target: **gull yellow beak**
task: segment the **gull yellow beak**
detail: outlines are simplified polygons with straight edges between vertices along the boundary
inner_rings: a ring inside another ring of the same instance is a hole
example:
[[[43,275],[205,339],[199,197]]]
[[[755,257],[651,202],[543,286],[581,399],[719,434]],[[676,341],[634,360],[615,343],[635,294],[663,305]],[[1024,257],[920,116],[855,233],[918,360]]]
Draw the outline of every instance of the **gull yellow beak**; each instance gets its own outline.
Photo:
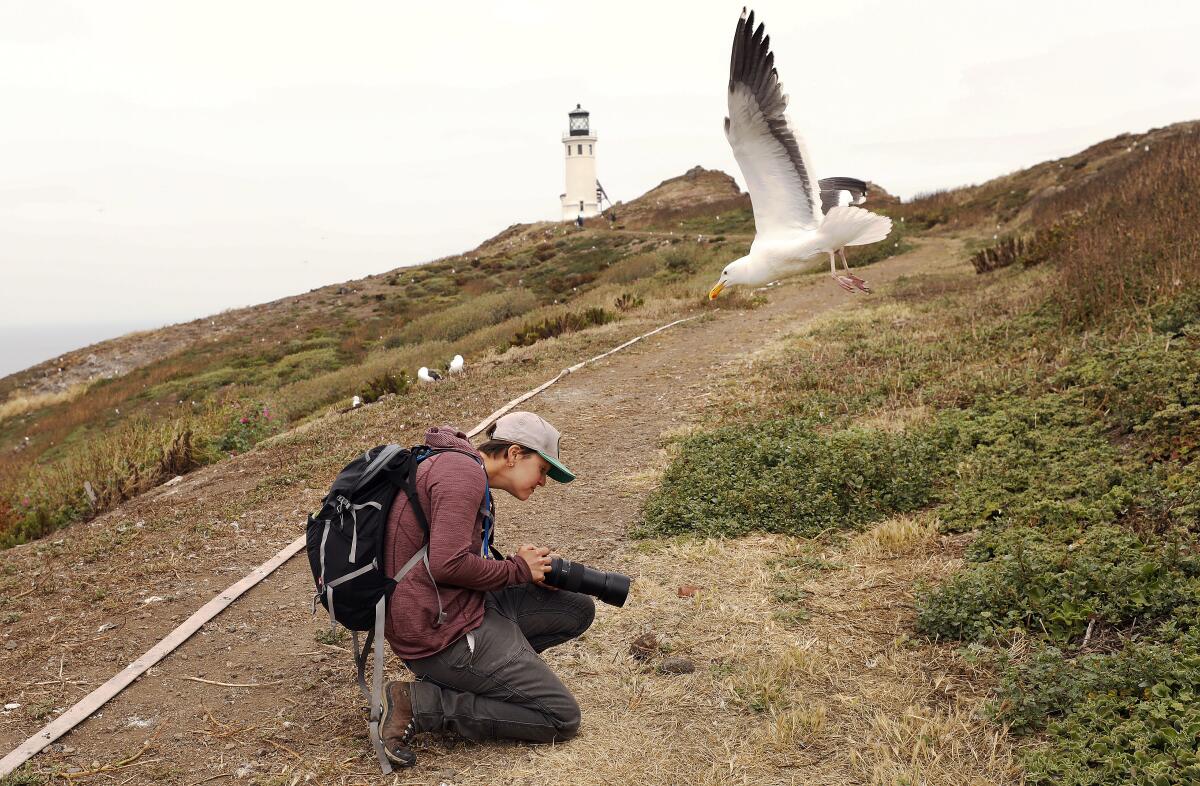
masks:
[[[722,290],[726,287],[726,283],[722,281],[718,281],[718,283],[710,290],[709,295],[710,300],[716,299]]]

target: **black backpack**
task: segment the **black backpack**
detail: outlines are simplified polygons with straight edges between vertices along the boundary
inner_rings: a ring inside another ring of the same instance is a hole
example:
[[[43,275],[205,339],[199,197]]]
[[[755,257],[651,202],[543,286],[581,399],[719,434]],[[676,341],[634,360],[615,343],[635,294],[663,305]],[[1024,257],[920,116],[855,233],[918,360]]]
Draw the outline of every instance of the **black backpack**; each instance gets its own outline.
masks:
[[[423,446],[407,449],[391,444],[375,447],[353,460],[338,474],[318,513],[309,515],[306,530],[307,551],[316,586],[313,602],[314,615],[318,601],[328,610],[332,627],[339,624],[352,631],[358,685],[369,703],[371,738],[385,774],[392,770],[383,750],[379,732],[383,685],[384,633],[387,599],[397,583],[420,562],[432,577],[428,557],[429,524],[416,493],[416,470],[420,461],[439,451]],[[386,526],[393,501],[400,490],[404,490],[425,533],[427,543],[393,577],[383,573],[383,552]],[[365,680],[365,664],[374,644],[373,684],[369,690]],[[439,596],[439,625],[446,620]],[[359,632],[367,632],[364,644],[359,648]]]

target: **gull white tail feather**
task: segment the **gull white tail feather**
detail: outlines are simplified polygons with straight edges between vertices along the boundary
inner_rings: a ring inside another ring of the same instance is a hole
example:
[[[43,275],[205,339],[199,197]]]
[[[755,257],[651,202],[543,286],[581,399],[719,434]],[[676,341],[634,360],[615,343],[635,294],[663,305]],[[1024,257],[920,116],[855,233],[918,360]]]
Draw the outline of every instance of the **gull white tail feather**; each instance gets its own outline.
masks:
[[[824,217],[819,229],[819,234],[831,250],[846,246],[870,244],[885,239],[890,232],[892,224],[891,219],[854,206],[839,205],[831,209]]]

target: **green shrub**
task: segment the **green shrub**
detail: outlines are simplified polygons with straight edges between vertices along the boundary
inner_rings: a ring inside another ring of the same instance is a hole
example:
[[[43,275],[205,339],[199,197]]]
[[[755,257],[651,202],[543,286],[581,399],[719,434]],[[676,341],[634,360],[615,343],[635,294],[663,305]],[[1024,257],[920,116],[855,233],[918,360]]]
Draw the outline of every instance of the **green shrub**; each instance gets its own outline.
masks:
[[[27,764],[0,779],[0,786],[45,786],[49,781],[49,776],[38,773],[32,766]]]
[[[641,297],[630,292],[625,292],[616,298],[614,302],[615,307],[620,311],[625,312],[633,310],[644,305],[644,299]]]
[[[963,531],[986,525],[995,528],[1012,525],[1029,526],[1080,526],[1113,522],[1135,505],[1135,492],[1140,489],[1141,478],[1126,469],[1116,446],[1109,441],[1102,424],[1095,423],[1093,413],[1065,395],[1050,394],[1031,400],[1009,395],[979,402],[974,409],[945,413],[939,421],[954,454],[961,456],[954,471],[956,477],[940,515],[950,531]]]
[[[1195,596],[1197,564],[1178,544],[1158,541],[1145,543],[1130,533],[1111,526],[1096,526],[1078,534],[1019,526],[996,533],[975,544],[969,556],[976,564],[919,598],[917,626],[925,634],[950,639],[988,641],[1017,629],[1039,633],[1058,644],[1082,638],[1092,620],[1112,626],[1121,626],[1139,618],[1156,618],[1169,612],[1175,605]]]
[[[819,434],[808,421],[790,419],[725,427],[687,437],[678,444],[678,454],[664,474],[661,487],[646,500],[643,524],[638,533],[643,536],[694,533],[700,535],[736,535],[756,530],[809,536],[828,528],[851,529],[896,512],[911,511],[930,502],[939,448],[926,435],[909,435],[857,428]]]
[[[1135,444],[1144,449],[1143,456],[1150,460],[1189,460],[1200,445],[1200,354],[1190,340],[1165,342],[1157,336],[1096,349],[1056,377],[1055,386],[1078,386],[1082,403],[1092,409],[1104,409],[1106,426],[1122,436],[1132,437]]]
[[[674,273],[689,273],[694,271],[695,267],[693,255],[686,251],[679,249],[671,249],[663,254],[663,259],[666,269]]]
[[[1160,333],[1178,337],[1187,334],[1195,335],[1200,332],[1200,290],[1186,290],[1168,302],[1157,304],[1151,313],[1153,328]]]
[[[576,312],[569,312],[553,317],[548,317],[540,321],[524,325],[514,336],[511,343],[515,346],[529,346],[541,340],[584,329],[596,325],[603,325],[618,319],[617,315],[598,307],[592,307]]]
[[[233,455],[246,452],[276,429],[276,424],[269,407],[260,403],[255,403],[235,414],[225,431],[213,439],[214,448],[223,453]]]
[[[1024,757],[1028,783],[1068,786],[1117,783],[1192,784],[1200,780],[1197,745],[1200,734],[1200,707],[1195,687],[1200,684],[1200,637],[1196,627],[1197,607],[1187,605],[1151,634],[1150,640],[1131,642],[1117,652],[1074,656],[1054,647],[1037,648],[1033,654],[1005,671],[994,705],[995,716],[1017,733],[1048,731],[1054,745],[1033,750]]]
[[[372,403],[389,394],[402,395],[408,390],[410,383],[408,375],[402,371],[397,372],[385,372],[370,379],[362,386],[360,396],[364,404]]]
[[[337,347],[317,347],[287,355],[274,363],[272,370],[276,376],[279,383],[286,383],[308,378],[338,368],[340,364]]]

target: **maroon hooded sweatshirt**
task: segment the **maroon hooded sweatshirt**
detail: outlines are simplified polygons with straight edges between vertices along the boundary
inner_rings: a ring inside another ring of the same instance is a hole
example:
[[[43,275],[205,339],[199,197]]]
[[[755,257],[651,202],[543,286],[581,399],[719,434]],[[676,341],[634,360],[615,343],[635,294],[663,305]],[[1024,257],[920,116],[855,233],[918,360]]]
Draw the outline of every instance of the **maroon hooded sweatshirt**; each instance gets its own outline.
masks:
[[[387,605],[386,638],[397,656],[411,660],[434,655],[483,622],[485,592],[532,581],[532,573],[523,559],[514,555],[501,561],[481,557],[485,491],[488,481],[480,454],[461,432],[449,426],[427,429],[425,443],[429,447],[446,450],[422,461],[417,468],[416,484],[418,499],[430,523],[429,555],[430,571],[419,563],[398,583]],[[397,494],[388,518],[384,547],[384,570],[391,577],[425,544],[425,534],[403,490]],[[438,593],[446,616],[445,623],[437,625]]]

